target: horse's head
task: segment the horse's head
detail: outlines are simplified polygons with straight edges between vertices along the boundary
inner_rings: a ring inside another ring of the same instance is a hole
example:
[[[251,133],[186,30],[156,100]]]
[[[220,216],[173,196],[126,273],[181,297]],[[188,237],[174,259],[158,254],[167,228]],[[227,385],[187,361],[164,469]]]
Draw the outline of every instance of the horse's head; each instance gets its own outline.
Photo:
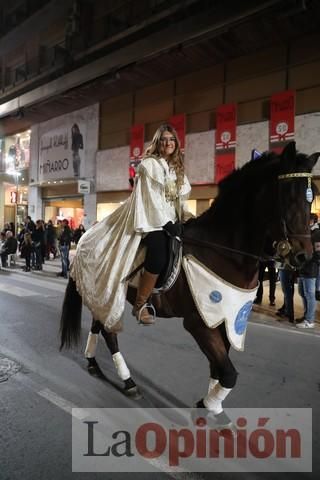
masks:
[[[309,156],[296,152],[295,142],[290,142],[285,148],[280,156],[279,166],[277,178],[278,186],[278,212],[275,212],[279,220],[274,224],[276,232],[273,233],[277,241],[276,245],[277,253],[286,262],[294,266],[299,267],[311,256],[313,251],[310,232],[310,218],[311,204],[314,197],[312,182],[312,170],[320,155],[320,151]]]

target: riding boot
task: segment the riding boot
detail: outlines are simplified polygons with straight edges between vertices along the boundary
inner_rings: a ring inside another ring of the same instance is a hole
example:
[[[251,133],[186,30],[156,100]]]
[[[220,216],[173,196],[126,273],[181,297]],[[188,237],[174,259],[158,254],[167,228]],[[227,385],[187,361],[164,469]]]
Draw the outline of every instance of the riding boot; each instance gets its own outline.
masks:
[[[154,316],[155,315],[151,315],[148,310],[148,305],[147,303],[150,296],[158,278],[159,274],[153,274],[145,270],[140,279],[135,304],[133,308],[133,313],[136,317],[139,323],[146,325],[151,325],[155,323]]]

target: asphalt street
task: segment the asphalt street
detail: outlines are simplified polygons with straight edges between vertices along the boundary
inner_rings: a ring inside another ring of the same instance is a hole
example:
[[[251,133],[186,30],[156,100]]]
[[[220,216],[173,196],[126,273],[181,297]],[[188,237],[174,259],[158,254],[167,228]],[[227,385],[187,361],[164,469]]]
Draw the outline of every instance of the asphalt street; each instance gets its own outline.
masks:
[[[45,263],[43,272],[24,273],[18,264],[14,269],[0,270],[0,368],[0,452],[0,480],[72,479],[119,478],[150,478],[149,473],[72,473],[71,430],[71,406],[80,408],[189,407],[206,393],[209,374],[207,362],[190,335],[183,329],[181,319],[159,320],[154,327],[139,327],[131,315],[129,305],[126,310],[124,331],[119,338],[121,351],[126,359],[132,375],[142,391],[142,398],[135,400],[126,397],[122,391],[122,384],[115,373],[110,355],[101,338],[98,348],[97,358],[106,378],[100,379],[90,376],[87,371],[83,351],[90,323],[90,313],[84,308],[82,346],[75,351],[59,352],[59,317],[66,281],[56,276],[59,269],[59,260]],[[320,336],[318,330],[302,332],[285,323],[279,324],[265,315],[253,313],[248,328],[245,351],[231,354],[239,375],[236,387],[225,401],[225,408],[313,408],[313,473],[240,473],[236,475],[245,479],[265,478],[272,479],[295,477],[301,479],[318,478],[320,467],[318,455],[320,444],[320,379],[319,368]],[[151,476],[155,479],[176,478],[186,479],[213,478],[235,478],[233,473],[164,473],[160,465]]]

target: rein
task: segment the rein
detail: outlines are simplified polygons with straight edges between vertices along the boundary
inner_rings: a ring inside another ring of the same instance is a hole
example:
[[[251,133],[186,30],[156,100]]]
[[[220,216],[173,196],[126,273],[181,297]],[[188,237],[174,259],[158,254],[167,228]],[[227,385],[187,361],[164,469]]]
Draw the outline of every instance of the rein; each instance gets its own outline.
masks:
[[[183,236],[183,243],[199,246],[210,249],[220,249],[228,251],[232,253],[234,253],[252,258],[258,261],[263,261],[273,259],[273,257],[267,257],[255,255],[241,250],[236,249],[212,242],[209,242],[202,240],[195,239],[188,237]]]

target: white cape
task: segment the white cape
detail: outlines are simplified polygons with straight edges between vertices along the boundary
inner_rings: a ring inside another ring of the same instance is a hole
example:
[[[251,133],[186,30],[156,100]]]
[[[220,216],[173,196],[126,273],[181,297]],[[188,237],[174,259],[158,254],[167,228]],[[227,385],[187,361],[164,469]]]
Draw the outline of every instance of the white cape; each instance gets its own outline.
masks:
[[[89,229],[80,239],[70,272],[71,277],[76,281],[76,287],[82,298],[84,303],[92,313],[94,319],[99,320],[109,329],[116,330],[121,328],[120,320],[124,310],[127,288],[127,282],[122,281],[130,273],[141,240],[146,233],[155,230],[161,230],[163,225],[170,221],[175,222],[177,219],[177,215],[175,202],[167,202],[165,195],[165,187],[166,179],[175,176],[174,172],[170,172],[167,163],[164,159],[156,159],[151,157],[142,161],[138,174],[138,180],[134,189],[128,200],[109,216]],[[186,177],[180,192],[179,203],[183,204],[191,189]]]

